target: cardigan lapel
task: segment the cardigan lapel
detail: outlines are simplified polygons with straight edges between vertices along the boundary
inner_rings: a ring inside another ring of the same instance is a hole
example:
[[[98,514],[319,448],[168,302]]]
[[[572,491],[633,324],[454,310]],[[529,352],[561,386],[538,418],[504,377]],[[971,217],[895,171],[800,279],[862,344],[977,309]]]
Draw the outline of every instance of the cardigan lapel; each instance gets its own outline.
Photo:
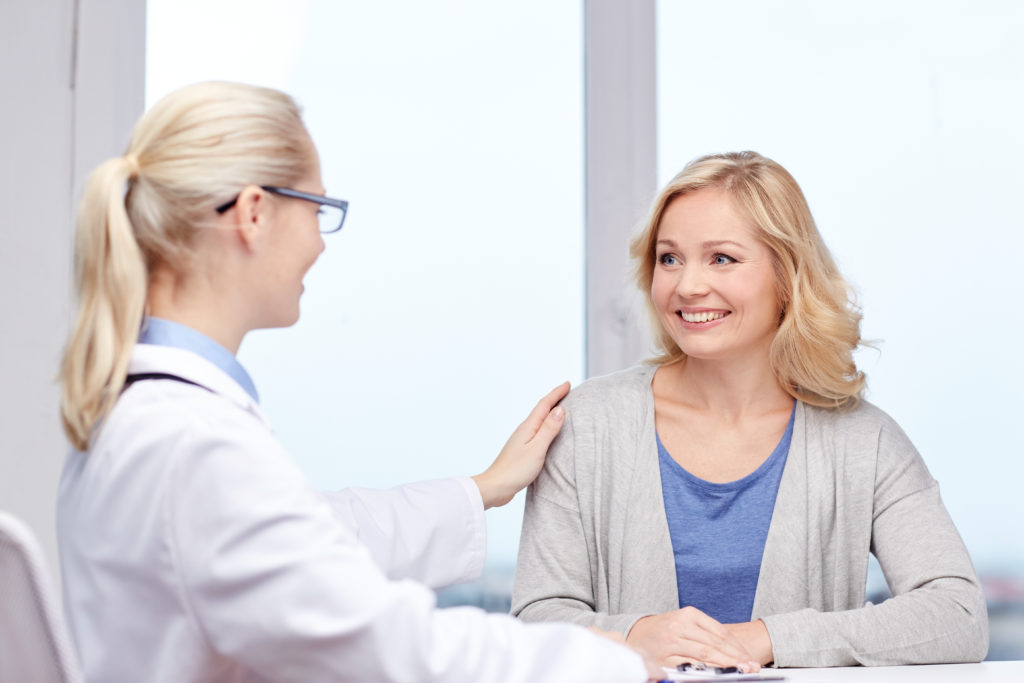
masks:
[[[665,509],[655,430],[653,393],[650,386],[655,367],[640,375],[640,380],[646,383],[646,400],[635,447],[636,459],[634,463],[632,484],[629,488],[630,500],[627,507],[626,536],[622,554],[624,565],[623,580],[620,592],[624,605],[644,606],[644,610],[656,613],[671,611],[679,608],[674,555]]]
[[[773,514],[765,544],[752,613],[752,619],[788,611],[811,604],[810,596],[820,593],[820,586],[812,586],[807,582],[815,580],[807,571],[810,536],[808,528],[811,503],[809,499],[809,469],[814,467],[813,445],[808,440],[808,412],[803,402],[798,400],[791,444],[776,498]]]

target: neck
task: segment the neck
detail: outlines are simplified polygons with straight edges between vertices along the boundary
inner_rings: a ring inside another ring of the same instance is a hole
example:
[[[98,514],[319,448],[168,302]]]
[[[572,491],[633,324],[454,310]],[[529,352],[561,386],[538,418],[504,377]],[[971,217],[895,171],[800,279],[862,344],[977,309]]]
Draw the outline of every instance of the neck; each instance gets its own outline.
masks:
[[[735,360],[706,360],[691,358],[660,368],[656,373],[654,385],[656,393],[670,400],[681,402],[699,410],[717,413],[729,419],[741,419],[745,417],[780,410],[788,410],[792,404],[792,397],[778,384],[766,355],[762,357],[747,357]]]
[[[237,310],[227,303],[216,287],[197,278],[184,278],[167,269],[158,268],[150,276],[147,297],[147,314],[151,316],[166,319],[189,327],[209,337],[233,353],[237,353],[246,331],[243,325],[229,314],[225,316],[225,311]]]

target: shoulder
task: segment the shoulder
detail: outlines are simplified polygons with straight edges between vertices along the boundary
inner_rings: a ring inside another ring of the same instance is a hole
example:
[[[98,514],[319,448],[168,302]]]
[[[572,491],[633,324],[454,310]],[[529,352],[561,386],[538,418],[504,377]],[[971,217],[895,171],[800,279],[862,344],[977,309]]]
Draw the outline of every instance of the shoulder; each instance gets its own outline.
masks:
[[[196,436],[214,434],[234,429],[267,433],[267,428],[256,429],[257,425],[262,427],[260,418],[234,400],[205,387],[169,379],[136,382],[124,392],[111,415],[111,422],[125,428],[146,426],[147,431],[159,433],[186,432]]]
[[[574,470],[573,478],[580,478],[581,472],[630,463],[643,447],[638,444],[654,443],[653,401],[649,382],[656,368],[640,366],[587,380],[574,389],[563,402],[566,412],[566,424],[553,443],[546,461],[548,470]]]
[[[866,400],[860,400],[854,407],[840,409],[824,408],[802,403],[809,431],[828,432],[836,438],[845,439],[849,438],[868,437],[872,435],[897,435],[906,438],[896,421],[883,410]]]
[[[652,366],[636,366],[609,374],[589,379],[572,390],[564,402],[567,412],[575,418],[593,415],[608,416],[621,416],[630,414],[647,407],[651,400],[651,387],[650,383],[656,368]]]
[[[864,463],[869,460],[874,466],[874,478],[879,485],[895,477],[915,482],[915,486],[925,487],[931,485],[932,480],[923,459],[905,432],[887,412],[867,401],[861,400],[854,408],[840,410],[820,408],[804,404],[809,444],[816,441],[852,466],[857,461]]]
[[[893,420],[884,411],[870,402],[863,399],[857,402],[855,406],[846,408],[828,408],[802,403],[809,419],[825,424],[832,424],[846,426],[869,425],[879,425]]]
[[[155,380],[136,383],[126,390],[103,427],[96,445],[116,460],[127,460],[165,470],[212,471],[270,463],[281,463],[287,470],[290,460],[268,426],[260,417],[231,399],[201,387],[172,380]]]

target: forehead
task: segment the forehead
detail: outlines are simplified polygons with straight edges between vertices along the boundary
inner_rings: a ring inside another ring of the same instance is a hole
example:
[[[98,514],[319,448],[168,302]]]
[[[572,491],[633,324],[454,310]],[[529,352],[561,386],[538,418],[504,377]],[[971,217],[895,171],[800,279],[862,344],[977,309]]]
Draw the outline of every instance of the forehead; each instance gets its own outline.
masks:
[[[664,211],[658,226],[657,239],[682,243],[728,240],[744,243],[755,243],[759,241],[753,221],[738,206],[731,194],[719,188],[705,188],[673,198]]]

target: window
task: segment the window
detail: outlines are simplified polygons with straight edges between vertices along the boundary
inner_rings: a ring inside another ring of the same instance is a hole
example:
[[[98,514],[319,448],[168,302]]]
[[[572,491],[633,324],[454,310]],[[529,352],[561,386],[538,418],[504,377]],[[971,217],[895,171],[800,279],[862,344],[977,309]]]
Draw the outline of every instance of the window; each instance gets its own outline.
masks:
[[[538,398],[562,380],[580,381],[583,370],[582,8],[576,3],[525,2],[498,4],[466,1],[332,2],[150,0],[148,6],[147,103],[180,85],[206,79],[240,80],[281,88],[297,98],[319,149],[327,192],[351,202],[344,231],[326,237],[327,249],[306,279],[300,323],[288,330],[260,331],[246,339],[238,356],[253,376],[279,437],[316,485],[328,489],[353,485],[383,487],[425,478],[475,474],[486,467]],[[488,563],[510,576],[518,544],[523,495],[510,505],[488,513]]]

